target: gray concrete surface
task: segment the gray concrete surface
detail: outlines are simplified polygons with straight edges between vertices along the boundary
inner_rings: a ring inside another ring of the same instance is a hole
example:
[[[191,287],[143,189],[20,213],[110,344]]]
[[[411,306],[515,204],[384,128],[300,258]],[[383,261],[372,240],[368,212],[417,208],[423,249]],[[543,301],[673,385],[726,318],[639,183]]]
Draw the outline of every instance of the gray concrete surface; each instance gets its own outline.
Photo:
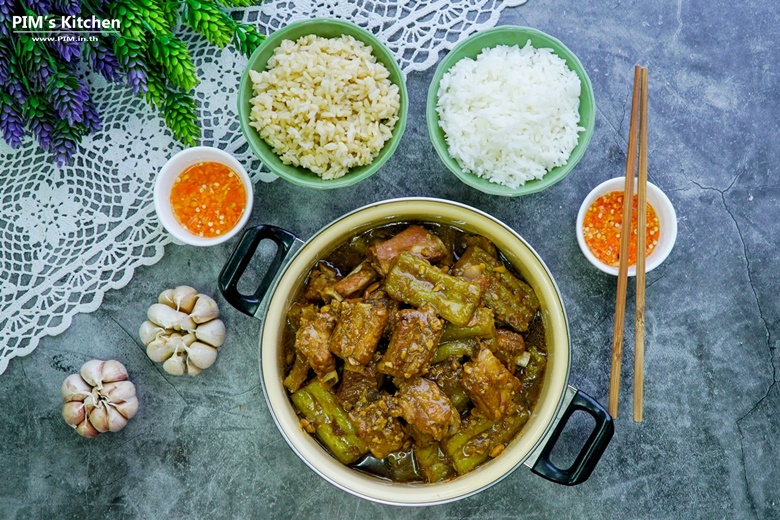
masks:
[[[460,201],[486,211],[511,225],[536,248],[554,273],[568,309],[573,339],[571,383],[606,403],[616,280],[593,269],[577,248],[574,225],[579,203],[595,184],[623,173],[634,63],[650,66],[650,179],[668,193],[679,214],[679,239],[668,261],[648,276],[645,423],[631,421],[632,334],[628,332],[620,416],[613,441],[589,482],[570,489],[542,480],[522,466],[500,484],[456,504],[412,510],[377,505],[348,495],[320,479],[292,453],[273,424],[261,393],[257,364],[258,322],[222,305],[230,336],[214,367],[195,379],[168,376],[146,358],[135,334],[148,306],[162,288],[186,283],[216,295],[216,276],[235,242],[207,250],[170,245],[162,262],[139,270],[126,288],[109,293],[97,312],[77,316],[63,335],[45,339],[31,356],[13,360],[0,382],[0,518],[564,518],[577,519],[780,518],[780,422],[775,353],[780,315],[776,258],[780,217],[777,144],[780,84],[775,66],[780,45],[780,18],[774,1],[735,2],[694,0],[577,2],[530,0],[527,5],[506,12],[500,22],[534,26],[563,40],[580,58],[593,81],[598,109],[595,133],[586,156],[568,179],[541,193],[511,200],[484,195],[460,183],[439,162],[428,139],[424,118],[425,96],[433,71],[412,74],[407,81],[412,101],[407,131],[398,152],[372,179],[334,193],[304,190],[282,181],[258,185],[252,224],[272,223],[306,238],[332,219],[365,203],[398,196],[425,195]],[[143,408],[123,432],[89,441],[79,438],[61,420],[59,387],[63,378],[94,357],[122,359],[137,385]],[[573,436],[585,434],[586,423],[575,424]]]

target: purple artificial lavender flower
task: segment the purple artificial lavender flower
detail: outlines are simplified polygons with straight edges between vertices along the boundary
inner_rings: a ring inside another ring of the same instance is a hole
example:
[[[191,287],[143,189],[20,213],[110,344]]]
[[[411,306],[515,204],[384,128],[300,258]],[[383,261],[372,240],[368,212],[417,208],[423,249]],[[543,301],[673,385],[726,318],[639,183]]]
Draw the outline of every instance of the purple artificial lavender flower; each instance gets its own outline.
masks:
[[[48,45],[62,61],[69,63],[78,61],[81,53],[81,43],[74,38],[73,40],[61,39],[57,39],[53,42],[49,42]]]
[[[100,118],[95,105],[89,100],[84,103],[83,118],[83,123],[87,129],[87,133],[91,134],[97,131],[101,128]]]
[[[27,0],[27,6],[38,14],[43,15],[49,14],[51,11],[51,0]]]
[[[50,118],[41,117],[40,118],[32,119],[31,124],[32,130],[37,139],[39,144],[44,151],[50,151],[50,146],[53,140],[53,135],[54,125]]]
[[[0,35],[5,37],[9,37],[10,33],[8,29],[8,25],[6,22],[11,19],[12,14],[14,9],[14,0],[0,0]]]
[[[30,97],[25,105],[25,112],[29,119],[31,128],[33,133],[36,137],[41,148],[45,151],[51,151],[51,147],[54,137],[55,123],[56,123],[53,112],[43,99],[35,95]]]
[[[53,51],[56,57],[67,63],[76,62],[81,54],[81,43],[75,36],[66,32],[57,37],[53,41],[47,42],[47,47]],[[62,30],[62,22],[53,17],[54,29],[58,30]]]
[[[50,150],[52,154],[53,161],[60,167],[70,163],[73,155],[75,153],[79,140],[79,135],[74,132],[72,128],[65,125],[61,121],[56,126]]]
[[[6,86],[6,90],[17,103],[22,107],[27,100],[29,93],[23,83],[12,78]]]
[[[21,111],[15,104],[13,100],[9,95],[2,93],[2,97],[0,97],[0,129],[6,142],[14,149],[20,146],[22,141],[26,134],[22,117]]]
[[[91,60],[94,69],[104,76],[107,80],[113,82],[121,78],[120,74],[119,63],[114,53],[110,47],[106,45],[102,38],[98,38],[98,41],[88,42],[88,47]]]
[[[29,76],[37,90],[45,90],[51,77],[55,72],[52,64],[53,60],[49,55],[43,43],[34,41],[28,34],[22,34],[17,41],[18,46],[21,50],[17,50],[20,63],[24,63],[24,68],[29,74]]]
[[[80,0],[53,0],[52,4],[55,10],[62,13],[67,15],[76,16],[80,14],[81,10],[81,4]]]
[[[50,80],[54,74],[54,70],[50,64],[46,61],[41,61],[36,72],[34,74],[32,78],[34,83],[40,90],[44,90],[48,85]]]
[[[8,83],[11,76],[11,50],[7,43],[4,39],[0,39],[0,85],[4,85]]]
[[[48,99],[59,117],[72,125],[83,120],[84,103],[88,100],[88,94],[86,86],[74,76],[66,73],[59,73],[52,79],[48,92]]]
[[[137,96],[145,94],[148,90],[147,81],[147,71],[146,66],[143,62],[138,61],[127,67],[127,76],[128,84],[133,88],[133,94]]]
[[[0,0],[0,21],[8,20],[11,18],[14,7],[14,0]]]

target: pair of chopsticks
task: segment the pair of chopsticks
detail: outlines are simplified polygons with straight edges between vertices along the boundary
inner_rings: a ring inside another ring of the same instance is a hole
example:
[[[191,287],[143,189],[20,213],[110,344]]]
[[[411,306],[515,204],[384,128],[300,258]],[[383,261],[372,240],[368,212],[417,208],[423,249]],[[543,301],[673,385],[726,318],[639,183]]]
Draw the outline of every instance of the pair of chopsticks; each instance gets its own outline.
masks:
[[[637,198],[636,287],[635,355],[634,376],[634,422],[642,422],[643,398],[644,346],[646,228],[647,154],[648,86],[648,68],[636,66],[634,80],[624,195],[616,306],[613,337],[612,356],[608,409],[611,416],[616,418],[618,414],[618,406],[623,338],[624,330],[633,198],[637,150],[637,126],[639,147]]]

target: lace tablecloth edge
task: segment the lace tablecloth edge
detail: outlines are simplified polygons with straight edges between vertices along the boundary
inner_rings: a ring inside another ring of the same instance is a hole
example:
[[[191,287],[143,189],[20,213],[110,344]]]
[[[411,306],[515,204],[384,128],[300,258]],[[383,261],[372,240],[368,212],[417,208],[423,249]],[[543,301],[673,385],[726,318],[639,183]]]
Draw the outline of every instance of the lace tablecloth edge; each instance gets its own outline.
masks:
[[[131,265],[126,267],[123,275],[119,280],[110,282],[96,291],[94,299],[89,303],[76,307],[70,312],[64,315],[62,321],[55,327],[47,327],[41,335],[32,337],[30,342],[26,347],[15,350],[7,357],[0,358],[0,376],[4,373],[12,359],[29,355],[37,348],[41,340],[45,337],[56,336],[66,331],[71,326],[73,318],[78,314],[95,312],[101,305],[105,295],[109,291],[123,288],[131,281],[138,267],[155,265],[162,259],[165,253],[165,245],[173,243],[169,236],[164,242],[155,246],[155,254],[151,256],[140,257]]]

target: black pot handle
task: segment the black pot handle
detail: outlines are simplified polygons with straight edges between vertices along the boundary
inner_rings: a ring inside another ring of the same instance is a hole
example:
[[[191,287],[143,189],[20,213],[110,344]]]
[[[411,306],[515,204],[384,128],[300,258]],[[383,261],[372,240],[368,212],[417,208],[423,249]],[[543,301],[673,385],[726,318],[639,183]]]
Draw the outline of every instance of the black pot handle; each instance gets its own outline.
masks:
[[[262,300],[269,288],[275,276],[282,266],[294,243],[298,240],[295,235],[281,228],[269,225],[259,225],[245,231],[222,270],[218,280],[219,289],[228,303],[249,316],[255,316],[259,309]],[[268,269],[256,291],[250,295],[241,294],[237,289],[237,285],[260,243],[266,239],[272,240],[277,246],[277,251],[274,259]]]
[[[531,469],[534,473],[554,482],[571,486],[579,484],[587,480],[596,466],[614,434],[614,427],[613,420],[605,408],[590,396],[577,390],[574,396]],[[567,469],[561,469],[554,465],[550,459],[550,455],[559,437],[571,416],[576,411],[584,411],[593,417],[596,423],[593,431],[585,443],[571,467]]]

